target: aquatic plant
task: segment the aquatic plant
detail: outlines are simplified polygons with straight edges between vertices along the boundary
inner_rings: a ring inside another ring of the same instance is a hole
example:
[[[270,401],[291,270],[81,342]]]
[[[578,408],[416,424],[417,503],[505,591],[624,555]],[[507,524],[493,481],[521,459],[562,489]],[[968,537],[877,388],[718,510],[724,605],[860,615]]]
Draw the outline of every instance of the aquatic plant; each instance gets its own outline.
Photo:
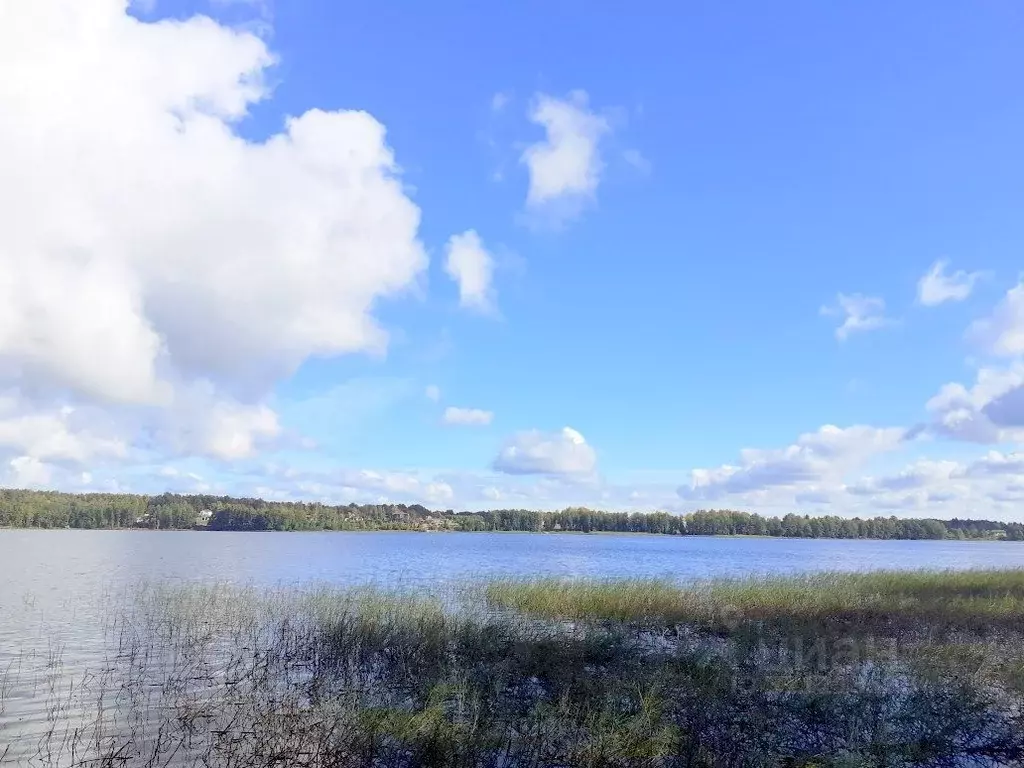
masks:
[[[590,582],[576,581],[502,582],[432,595],[364,588],[249,589],[220,586],[193,587],[143,586],[110,617],[110,664],[70,692],[56,689],[49,728],[16,746],[16,759],[27,765],[390,766],[927,766],[1024,765],[1024,630],[1020,621],[1024,578],[1021,571],[829,575],[791,579],[712,581],[685,587],[665,581]]]
[[[503,580],[487,585],[484,596],[493,605],[547,618],[597,619],[654,624],[693,623],[708,627],[728,628],[738,622],[787,623],[809,621],[861,631],[921,626],[982,630],[1000,627],[1024,628],[1024,569],[933,571],[879,571],[860,573],[819,573],[803,576],[714,579],[683,586],[668,579],[584,580],[561,579]]]

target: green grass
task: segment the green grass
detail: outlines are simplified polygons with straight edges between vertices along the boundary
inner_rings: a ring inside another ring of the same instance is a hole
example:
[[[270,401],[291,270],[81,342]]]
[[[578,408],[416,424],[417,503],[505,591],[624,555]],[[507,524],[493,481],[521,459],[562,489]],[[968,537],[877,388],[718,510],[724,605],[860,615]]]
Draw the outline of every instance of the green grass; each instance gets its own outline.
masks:
[[[1024,569],[1006,570],[934,571],[885,571],[862,573],[825,573],[806,576],[707,580],[684,586],[666,579],[592,581],[557,579],[496,581],[485,588],[485,599],[493,606],[543,618],[667,624],[689,623],[713,629],[726,629],[741,623],[811,622],[868,628],[886,626],[940,626],[949,628],[1024,627]]]

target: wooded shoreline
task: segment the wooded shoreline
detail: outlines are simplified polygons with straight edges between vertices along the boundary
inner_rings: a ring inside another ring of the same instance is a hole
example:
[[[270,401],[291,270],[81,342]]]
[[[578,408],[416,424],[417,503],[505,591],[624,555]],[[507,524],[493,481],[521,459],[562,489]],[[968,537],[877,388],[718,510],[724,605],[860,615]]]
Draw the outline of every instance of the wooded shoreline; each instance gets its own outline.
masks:
[[[467,531],[618,533],[707,536],[760,536],[784,538],[883,539],[983,539],[1024,541],[1024,523],[980,520],[881,517],[855,518],[790,514],[775,518],[734,510],[701,510],[682,515],[665,512],[607,512],[576,507],[555,511],[516,509],[467,511],[432,510],[418,504],[330,505],[318,502],[274,502],[260,499],[205,495],[75,494],[58,492],[0,489],[0,528],[28,528],[274,531]]]

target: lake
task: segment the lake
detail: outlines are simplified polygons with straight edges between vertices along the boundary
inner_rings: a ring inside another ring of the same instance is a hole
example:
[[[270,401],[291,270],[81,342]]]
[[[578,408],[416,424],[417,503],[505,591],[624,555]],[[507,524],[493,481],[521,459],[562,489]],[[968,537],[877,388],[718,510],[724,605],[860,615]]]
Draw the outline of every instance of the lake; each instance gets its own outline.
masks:
[[[853,571],[875,569],[1024,567],[1024,542],[822,540],[559,534],[370,532],[282,533],[0,530],[0,755],[4,739],[23,738],[44,726],[46,717],[40,686],[55,686],[82,675],[104,661],[104,599],[144,582],[192,582],[270,585],[318,582],[339,585],[375,584],[430,589],[500,577],[568,576],[593,577],[666,576],[683,580],[750,574],[786,574],[825,570]]]

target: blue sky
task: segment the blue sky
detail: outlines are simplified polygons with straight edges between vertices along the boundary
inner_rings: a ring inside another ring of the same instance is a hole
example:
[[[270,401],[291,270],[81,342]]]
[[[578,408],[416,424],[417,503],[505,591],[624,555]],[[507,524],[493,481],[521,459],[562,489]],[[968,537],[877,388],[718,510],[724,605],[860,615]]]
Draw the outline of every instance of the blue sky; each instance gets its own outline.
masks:
[[[518,3],[484,9],[476,3],[159,1],[131,6],[104,0],[41,0],[8,24],[19,88],[0,90],[0,106],[25,117],[4,136],[11,191],[38,186],[11,215],[24,222],[0,246],[17,334],[0,335],[4,399],[0,452],[9,484],[61,488],[205,491],[341,501],[403,501],[457,508],[584,505],[634,509],[727,506],[758,510],[1021,518],[1024,482],[1024,288],[1020,288],[1024,226],[1023,8],[1016,2],[651,4]],[[62,66],[50,67],[23,40],[52,39],[60,28]],[[66,271],[68,252],[82,253],[82,273]]]

